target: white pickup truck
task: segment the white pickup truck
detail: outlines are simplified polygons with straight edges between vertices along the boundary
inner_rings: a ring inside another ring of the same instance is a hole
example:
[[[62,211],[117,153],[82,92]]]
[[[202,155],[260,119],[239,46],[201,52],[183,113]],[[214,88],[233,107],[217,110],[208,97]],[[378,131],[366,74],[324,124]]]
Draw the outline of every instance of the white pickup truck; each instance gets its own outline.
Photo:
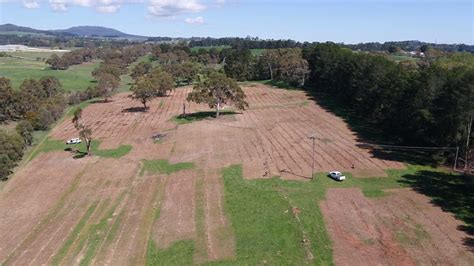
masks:
[[[346,179],[346,178],[341,172],[337,171],[331,171],[330,173],[329,171],[329,176],[334,179],[338,181],[342,181]]]
[[[73,138],[71,139],[66,141],[66,144],[78,144],[82,142],[83,141],[79,138]]]

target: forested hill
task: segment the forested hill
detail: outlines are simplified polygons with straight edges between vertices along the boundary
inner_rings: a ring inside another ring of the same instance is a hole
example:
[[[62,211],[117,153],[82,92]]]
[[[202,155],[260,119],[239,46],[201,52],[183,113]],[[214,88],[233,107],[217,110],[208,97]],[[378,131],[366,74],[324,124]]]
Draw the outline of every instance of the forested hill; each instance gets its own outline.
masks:
[[[75,26],[77,27],[72,27],[67,29],[61,30],[55,30],[55,32],[64,32],[84,37],[109,37],[130,38],[140,38],[145,39],[149,37],[147,37],[141,36],[124,33],[115,29],[103,27],[95,26]]]
[[[82,37],[111,37],[122,38],[141,39],[146,40],[148,37],[124,33],[115,29],[97,26],[78,26],[65,29],[55,30],[41,30],[28,27],[19,26],[12,24],[4,24],[0,26],[0,32],[3,33],[31,34],[40,34],[48,36],[59,36]]]

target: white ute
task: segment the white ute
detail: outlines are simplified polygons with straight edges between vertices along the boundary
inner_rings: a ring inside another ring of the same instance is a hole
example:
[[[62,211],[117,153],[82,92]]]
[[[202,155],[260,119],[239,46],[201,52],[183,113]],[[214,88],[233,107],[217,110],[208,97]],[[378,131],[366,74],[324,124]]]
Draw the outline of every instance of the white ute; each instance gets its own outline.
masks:
[[[83,141],[79,138],[73,138],[71,139],[67,141],[66,140],[66,144],[78,144],[82,142]]]
[[[342,181],[346,179],[346,178],[341,172],[337,171],[331,171],[330,173],[329,171],[329,176],[334,179],[338,181]]]

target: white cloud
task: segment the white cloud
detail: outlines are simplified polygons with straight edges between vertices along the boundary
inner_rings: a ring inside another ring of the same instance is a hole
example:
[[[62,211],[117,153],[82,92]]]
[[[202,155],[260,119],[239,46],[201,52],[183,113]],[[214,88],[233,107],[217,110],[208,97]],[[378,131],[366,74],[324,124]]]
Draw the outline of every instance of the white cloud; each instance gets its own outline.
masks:
[[[120,8],[120,3],[138,3],[144,0],[49,0],[50,7],[55,11],[67,11],[68,7],[70,6],[93,7],[97,11],[103,13],[113,13],[117,12]]]
[[[101,13],[113,13],[117,12],[120,8],[120,5],[106,5],[102,6],[97,6],[95,10]]]
[[[206,7],[202,4],[197,1],[199,0],[150,0],[148,8],[149,13],[154,16],[161,17],[170,17],[181,14],[186,13],[193,13],[203,11]]]
[[[186,23],[191,24],[200,25],[204,23],[204,20],[202,16],[198,16],[200,17],[192,18],[186,18],[185,21]]]
[[[39,8],[39,3],[37,1],[33,0],[24,0],[23,2],[23,6],[26,8],[30,9],[34,9]]]
[[[62,12],[67,11],[67,7],[66,2],[68,1],[60,0],[49,0],[50,6],[53,10],[54,11],[58,12]]]
[[[145,5],[150,15],[156,17],[174,17],[180,15],[200,12],[213,5],[221,6],[228,2],[225,0],[22,0],[23,6],[26,8],[38,8],[42,2],[48,3],[53,11],[61,12],[65,12],[71,7],[76,6],[92,8],[98,12],[103,13],[114,13],[116,12],[125,5],[132,4],[141,4]],[[17,1],[15,0],[0,0],[2,2]]]

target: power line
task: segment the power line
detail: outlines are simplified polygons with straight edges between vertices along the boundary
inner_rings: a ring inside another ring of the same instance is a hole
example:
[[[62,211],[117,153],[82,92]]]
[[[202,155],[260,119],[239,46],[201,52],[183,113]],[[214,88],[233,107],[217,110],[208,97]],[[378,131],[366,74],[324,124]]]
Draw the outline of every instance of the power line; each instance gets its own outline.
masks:
[[[405,149],[406,150],[457,150],[457,147],[438,147],[418,146],[406,146],[390,145],[382,144],[364,143],[360,143],[360,142],[356,144],[370,146],[376,148],[378,147],[383,148],[399,149],[401,150]]]

